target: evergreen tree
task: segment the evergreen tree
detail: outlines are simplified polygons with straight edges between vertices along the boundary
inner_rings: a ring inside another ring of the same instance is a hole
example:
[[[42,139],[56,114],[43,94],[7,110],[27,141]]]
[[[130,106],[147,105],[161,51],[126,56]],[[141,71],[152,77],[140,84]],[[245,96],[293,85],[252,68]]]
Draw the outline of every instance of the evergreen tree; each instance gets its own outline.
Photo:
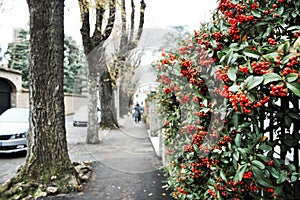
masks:
[[[10,43],[9,42],[7,50],[5,53],[5,57],[7,58],[8,62],[8,67],[12,69],[18,70],[22,72],[22,86],[26,88],[30,87],[29,86],[28,80],[29,72],[28,68],[29,64],[28,58],[29,54],[29,38],[28,40],[29,33],[27,30],[21,29],[18,35],[17,40]]]
[[[74,40],[70,37],[65,37],[64,42],[64,52],[65,56],[64,61],[64,92],[73,93],[80,93],[83,86],[76,86],[75,80],[81,80],[78,82],[83,82],[82,79],[84,74],[80,75],[78,73],[83,65],[82,58],[83,58],[82,53]],[[29,87],[28,81],[29,71],[28,73],[29,64],[28,60],[29,52],[29,31],[21,29],[17,38],[17,40],[12,42],[8,44],[8,48],[6,52],[5,51],[5,56],[8,61],[8,68],[18,70],[23,73],[22,78],[22,85],[25,89]]]
[[[64,42],[64,52],[65,56],[64,61],[64,92],[71,93],[81,93],[82,87],[84,87],[84,85],[79,85],[79,83],[83,83],[85,78],[84,78],[86,74],[84,74],[83,65],[83,54],[78,47],[75,41],[70,37],[65,37]]]

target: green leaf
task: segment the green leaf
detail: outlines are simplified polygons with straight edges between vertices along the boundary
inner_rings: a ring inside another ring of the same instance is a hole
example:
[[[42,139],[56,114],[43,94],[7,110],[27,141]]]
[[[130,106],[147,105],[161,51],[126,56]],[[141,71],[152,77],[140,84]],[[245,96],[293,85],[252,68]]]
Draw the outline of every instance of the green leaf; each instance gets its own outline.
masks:
[[[273,27],[272,26],[268,26],[268,27],[264,33],[263,31],[264,35],[263,33],[263,38],[267,38],[273,29]]]
[[[278,14],[281,15],[282,15],[284,11],[284,7],[282,6],[278,8]]]
[[[263,144],[260,144],[258,148],[265,151],[271,151],[272,149],[272,147],[266,144],[262,143]]]
[[[291,118],[287,115],[285,115],[284,118],[284,122],[285,126],[289,128],[290,127],[292,122]]]
[[[244,160],[248,162],[248,157],[246,153],[245,149],[239,148],[236,149],[240,152],[243,159]]]
[[[262,76],[250,76],[246,79],[246,83],[248,87],[248,90],[250,90],[254,88],[262,83],[264,79]]]
[[[294,119],[300,119],[300,117],[297,113],[291,112],[290,113],[289,111],[288,116]]]
[[[299,97],[300,97],[300,84],[296,83],[287,83],[288,90],[289,88],[293,93]]]
[[[220,176],[226,183],[227,181],[227,179],[225,174],[223,170],[223,168],[220,172]]]
[[[286,78],[287,82],[293,82],[297,80],[298,78],[298,74],[294,73],[291,73],[287,75]]]
[[[275,73],[266,73],[268,74],[264,74],[263,77],[264,80],[263,85],[265,85],[271,82],[280,81],[282,80],[282,77],[279,75]]]
[[[283,183],[287,178],[287,172],[283,171],[280,171],[279,176],[279,177],[276,181],[277,184]]]
[[[235,143],[237,147],[240,147],[241,145],[241,135],[238,133],[235,138]]]
[[[244,165],[239,168],[239,169],[236,173],[234,177],[234,182],[236,182],[241,181],[245,172],[247,168],[247,165]]]
[[[250,94],[252,93],[247,93],[247,97],[249,98],[251,102],[254,102],[256,100],[254,95]]]
[[[194,144],[193,143],[193,147],[195,151],[197,154],[201,153],[201,152],[198,146]]]
[[[263,186],[268,188],[272,188],[274,187],[272,183],[268,178],[264,177],[262,170],[256,167],[257,166],[252,166],[252,170],[255,178],[259,184]]]
[[[236,150],[233,154],[233,156],[234,160],[239,161],[239,152],[237,151]]]
[[[288,54],[290,48],[290,44],[291,43],[287,42],[282,44],[278,47],[278,51],[281,52],[283,51],[284,54]]]
[[[256,10],[252,10],[251,12],[253,16],[258,17],[256,18],[261,18],[261,14],[257,11]]]
[[[229,91],[234,92],[240,91],[240,86],[233,84],[235,85],[230,86],[228,89]]]
[[[296,30],[296,31],[300,30],[300,26],[296,25],[295,26],[291,26],[287,28],[287,32],[288,31]]]
[[[273,167],[268,167],[268,170],[274,178],[277,178],[275,179],[279,178],[279,171]]]
[[[263,57],[269,61],[274,61],[278,55],[278,53],[277,52],[273,52],[268,54],[267,54],[263,56]]]
[[[213,48],[217,48],[217,44],[215,40],[210,40],[211,43]]]
[[[233,53],[233,51],[232,50],[228,50],[230,51],[226,54],[225,59],[226,60],[224,60],[227,65],[229,65],[231,61]]]
[[[228,77],[231,81],[235,81],[237,76],[236,75],[237,72],[235,68],[231,67],[230,67],[227,72]]]
[[[293,182],[297,181],[298,177],[294,175],[292,175],[291,178],[291,182]]]
[[[262,154],[256,154],[256,156],[260,158],[262,160],[266,162],[269,160],[269,157],[266,156]]]
[[[260,54],[256,51],[248,49],[245,49],[243,53],[244,55],[251,58],[258,59],[260,58]]]
[[[265,169],[265,165],[261,162],[257,160],[253,160],[252,163],[253,166],[254,164],[257,168],[261,169]]]
[[[219,52],[218,50],[217,55],[220,60],[221,58],[224,54],[220,51]]]
[[[288,166],[288,168],[292,171],[296,171],[296,168],[294,164],[290,163]]]
[[[289,62],[289,58],[295,54],[293,54],[292,53],[287,55],[282,59],[282,64],[287,64]]]

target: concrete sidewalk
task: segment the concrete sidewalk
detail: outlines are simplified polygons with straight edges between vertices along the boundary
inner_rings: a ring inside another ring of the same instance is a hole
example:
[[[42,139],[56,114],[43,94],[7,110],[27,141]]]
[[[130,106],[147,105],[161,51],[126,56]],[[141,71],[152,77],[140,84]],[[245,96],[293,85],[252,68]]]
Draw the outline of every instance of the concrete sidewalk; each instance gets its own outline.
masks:
[[[102,142],[96,145],[89,145],[85,143],[86,132],[86,128],[81,127],[76,129],[76,133],[68,134],[69,153],[72,161],[93,161],[93,171],[92,180],[89,181],[84,191],[79,193],[49,197],[43,199],[54,199],[111,200],[164,200],[174,199],[170,197],[170,191],[163,188],[165,178],[162,171],[159,169],[162,165],[161,158],[158,157],[149,138],[145,124],[141,123],[136,124],[130,116],[125,116],[125,118],[120,120],[121,128],[116,130],[101,130],[99,134]]]

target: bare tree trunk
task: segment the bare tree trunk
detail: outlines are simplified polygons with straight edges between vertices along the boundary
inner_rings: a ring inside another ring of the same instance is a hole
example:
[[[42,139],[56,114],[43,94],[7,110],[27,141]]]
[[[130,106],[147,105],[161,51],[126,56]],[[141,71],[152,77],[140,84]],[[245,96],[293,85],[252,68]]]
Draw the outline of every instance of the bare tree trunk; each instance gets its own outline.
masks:
[[[65,125],[63,83],[64,29],[63,25],[64,7],[64,1],[38,0],[27,0],[30,14],[30,64],[29,68],[30,74],[30,124],[28,136],[28,150],[26,162],[16,177],[12,179],[12,183],[25,181],[30,188],[33,194],[39,185],[49,186],[57,186],[59,192],[68,192],[77,190],[78,183],[75,170],[72,164],[68,154]],[[21,186],[24,190],[19,190],[22,194],[30,191],[25,190],[25,187]]]
[[[113,98],[113,92],[110,74],[108,71],[109,70],[105,70],[102,75],[100,81],[100,87],[101,87],[100,91],[101,99],[100,97],[101,103],[101,113],[104,113],[102,114],[101,123],[101,127],[106,128],[110,128],[110,129],[114,128],[119,127],[114,115],[113,114],[113,106],[112,102]]]
[[[98,84],[98,79],[97,66],[93,65],[95,64],[92,60],[88,59],[88,77],[87,81],[88,85],[88,114],[87,135],[87,143],[90,144],[96,144],[100,142],[98,134],[98,129],[99,127],[97,119],[97,104],[98,96],[97,98]]]
[[[142,34],[144,22],[144,16],[146,5],[144,0],[140,0],[140,9],[139,22],[138,29],[136,35],[134,34],[135,30],[135,4],[133,0],[131,0],[131,13],[129,25],[128,27],[127,24],[125,0],[120,1],[121,6],[121,10],[122,34],[120,39],[120,43],[117,54],[117,60],[115,61],[116,65],[116,79],[121,79],[120,83],[123,84],[122,81],[124,77],[132,73],[127,73],[135,69],[134,67],[129,68],[126,65],[130,59],[130,52],[137,47],[137,46]],[[124,111],[128,109],[129,99],[127,98],[128,94],[124,94],[123,90],[120,90],[119,97],[120,101],[119,105],[119,113],[121,116],[128,112]],[[137,67],[139,66],[134,66]]]
[[[88,70],[89,68],[88,77],[88,81],[89,101],[88,100],[89,113],[87,143],[99,143],[98,132],[98,127],[96,114],[97,104],[97,99],[95,99],[97,95],[97,85],[99,78],[100,80],[99,86],[101,83],[101,78],[102,74],[106,73],[107,69],[105,57],[103,44],[111,34],[114,25],[116,8],[116,0],[98,1],[98,4],[96,6],[96,22],[94,32],[92,38],[90,35],[90,21],[89,23],[90,15],[90,8],[86,1],[82,0],[78,0],[80,8],[82,23],[81,33],[84,49],[85,54],[88,60]],[[107,101],[101,101],[101,125],[103,128],[107,128],[111,127],[111,124],[106,124],[107,121],[117,123],[113,115],[112,108],[108,111],[104,111],[103,108],[106,109],[111,108],[112,99],[108,99],[111,95],[105,97]],[[104,17],[107,10],[109,13],[109,17]],[[113,87],[105,84],[105,88],[108,87]],[[105,91],[109,91],[109,88],[105,89]],[[102,97],[103,93],[98,96]],[[105,5],[106,2],[108,6]]]

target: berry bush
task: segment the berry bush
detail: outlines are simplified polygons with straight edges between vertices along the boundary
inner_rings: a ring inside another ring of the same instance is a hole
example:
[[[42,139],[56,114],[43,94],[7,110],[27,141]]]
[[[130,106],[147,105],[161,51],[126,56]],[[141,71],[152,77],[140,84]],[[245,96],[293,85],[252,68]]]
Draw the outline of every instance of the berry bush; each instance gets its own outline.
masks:
[[[173,189],[172,196],[176,199],[281,199],[291,199],[295,196],[293,187],[299,183],[299,160],[290,160],[286,158],[288,153],[299,149],[299,126],[296,122],[300,119],[299,108],[300,86],[300,1],[286,0],[270,0],[266,1],[244,0],[219,0],[217,9],[213,11],[212,21],[201,24],[200,28],[190,37],[183,40],[178,44],[178,48],[162,53],[161,59],[154,64],[158,71],[157,79],[160,83],[156,99],[160,104],[168,165],[164,168],[168,175],[167,186]]]

